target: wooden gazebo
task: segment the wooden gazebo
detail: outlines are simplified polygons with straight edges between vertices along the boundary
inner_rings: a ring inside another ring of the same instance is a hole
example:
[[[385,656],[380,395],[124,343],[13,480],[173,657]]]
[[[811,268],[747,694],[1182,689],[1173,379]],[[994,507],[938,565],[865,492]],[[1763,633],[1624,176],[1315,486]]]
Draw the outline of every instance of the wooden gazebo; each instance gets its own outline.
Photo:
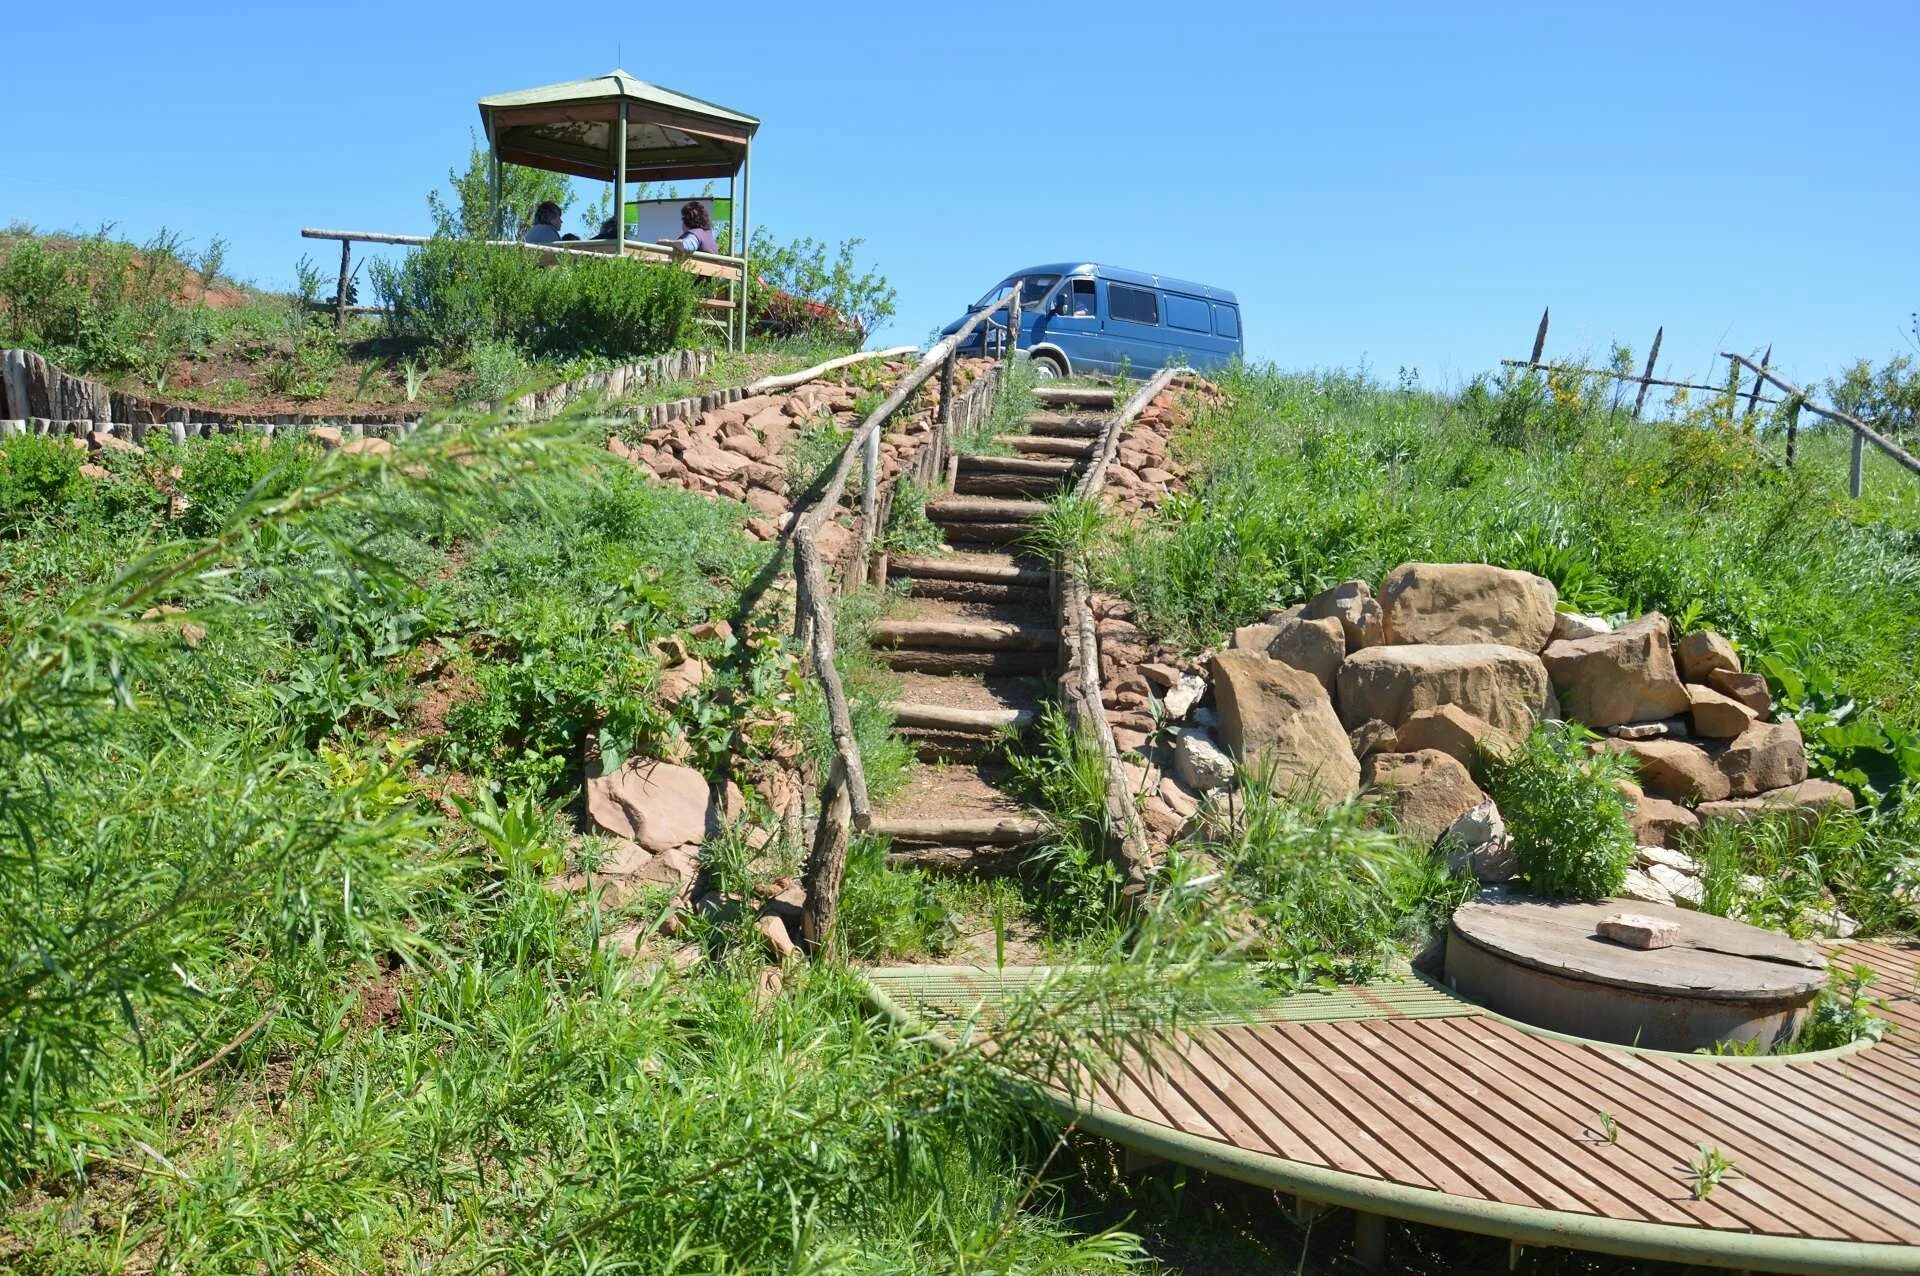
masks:
[[[744,348],[747,320],[751,144],[759,119],[635,78],[621,69],[602,76],[485,97],[477,103],[489,142],[493,230],[500,234],[500,165],[506,163],[614,183],[616,233],[612,242],[568,244],[571,249],[675,260],[697,273],[728,282],[728,299],[707,302],[730,310],[729,335]],[[628,182],[727,179],[729,208],[727,240],[716,254],[686,252],[626,238]]]

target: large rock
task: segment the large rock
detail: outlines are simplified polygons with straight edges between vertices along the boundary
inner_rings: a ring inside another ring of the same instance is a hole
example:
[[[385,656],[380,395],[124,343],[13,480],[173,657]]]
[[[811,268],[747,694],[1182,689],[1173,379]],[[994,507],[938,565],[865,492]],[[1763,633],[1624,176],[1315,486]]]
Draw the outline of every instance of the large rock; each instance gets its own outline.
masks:
[[[1636,843],[1643,846],[1667,847],[1688,832],[1699,827],[1700,821],[1692,811],[1671,801],[1644,795],[1629,799],[1627,815]]]
[[[1369,583],[1363,580],[1353,580],[1324,591],[1305,602],[1300,618],[1311,620],[1335,619],[1342,625],[1346,651],[1355,651],[1384,643],[1384,612]]]
[[[1547,672],[1538,656],[1497,643],[1435,646],[1377,646],[1356,652],[1343,663],[1337,680],[1340,716],[1351,729],[1373,718],[1397,728],[1419,711],[1445,704],[1457,705],[1514,740],[1525,738],[1537,720],[1548,715],[1552,701]]]
[[[1480,564],[1443,564],[1409,563],[1396,568],[1383,583],[1384,636],[1387,644],[1500,644],[1538,653],[1552,638],[1558,594],[1553,583],[1529,573]]]
[[[1762,719],[1769,717],[1772,709],[1771,698],[1764,675],[1715,668],[1708,675],[1706,681],[1709,686],[1749,707]]]
[[[1722,751],[1718,758],[1718,766],[1729,782],[1730,796],[1747,797],[1797,784],[1807,779],[1807,764],[1802,735],[1796,722],[1787,721],[1776,723],[1754,723]]]
[[[1272,790],[1281,796],[1301,795],[1335,803],[1350,796],[1358,789],[1361,769],[1322,683],[1312,676],[1255,652],[1229,651],[1214,656],[1209,666],[1224,744],[1238,757],[1272,767]]]
[[[1700,630],[1684,635],[1676,650],[1676,657],[1682,675],[1690,682],[1704,682],[1714,670],[1721,669],[1738,673],[1742,666],[1730,642],[1720,634],[1709,630]]]
[[[1447,754],[1470,768],[1474,767],[1483,748],[1498,753],[1510,749],[1515,741],[1476,715],[1455,704],[1445,704],[1415,712],[1396,730],[1397,751],[1406,752],[1434,749]]]
[[[1332,695],[1338,670],[1347,653],[1346,633],[1340,621],[1331,617],[1317,620],[1293,619],[1277,624],[1266,653],[1272,658],[1314,676]]]
[[[1814,778],[1755,796],[1701,803],[1696,812],[1701,823],[1724,822],[1743,823],[1761,816],[1782,812],[1804,813],[1810,823],[1813,818],[1830,813],[1855,810],[1856,796],[1846,786],[1822,779]]]
[[[1691,704],[1673,662],[1665,616],[1653,613],[1610,633],[1583,639],[1556,641],[1541,656],[1561,698],[1561,707],[1568,716],[1595,727],[1658,720],[1686,712]]]
[[[599,828],[614,836],[627,839],[649,852],[657,854],[702,842],[708,831],[710,795],[708,782],[699,772],[686,767],[647,759],[632,758],[612,773],[586,781],[587,814]]]
[[[1730,739],[1741,735],[1759,716],[1748,706],[1708,686],[1690,682],[1685,686],[1691,705],[1690,718],[1694,734],[1710,739]]]
[[[1632,740],[1610,739],[1597,746],[1610,751],[1624,753],[1636,762],[1641,782],[1648,791],[1674,801],[1716,801],[1729,795],[1729,781],[1703,749],[1688,743],[1666,739]]]
[[[1278,632],[1278,625],[1273,623],[1254,623],[1236,628],[1229,640],[1229,648],[1238,651],[1254,651],[1264,653]]]
[[[1431,847],[1457,820],[1488,801],[1464,766],[1456,759],[1437,750],[1371,754],[1364,771],[1367,785],[1384,791],[1402,833],[1421,848]]]

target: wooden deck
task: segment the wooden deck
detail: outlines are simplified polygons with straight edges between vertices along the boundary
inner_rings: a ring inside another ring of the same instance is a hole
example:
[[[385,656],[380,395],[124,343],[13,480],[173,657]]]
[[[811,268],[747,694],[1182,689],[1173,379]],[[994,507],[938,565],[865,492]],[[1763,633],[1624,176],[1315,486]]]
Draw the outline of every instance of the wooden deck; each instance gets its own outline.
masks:
[[[1666,1054],[1569,1039],[1518,1026],[1418,981],[1287,997],[1255,1021],[1204,1027],[1099,1083],[1082,1107],[1082,1127],[1159,1155],[1333,1205],[1551,1245],[1760,1270],[1920,1272],[1920,1008],[1915,985],[1920,947],[1852,942],[1831,947],[1836,966],[1871,965],[1893,1029],[1881,1044],[1816,1055],[1745,1059]],[[1038,971],[891,968],[868,971],[870,983],[896,1012],[924,1019],[966,1017]],[[1693,1200],[1689,1164],[1702,1144],[1720,1149],[1738,1169],[1703,1200]],[[1602,1112],[1617,1121],[1617,1140],[1604,1136]]]

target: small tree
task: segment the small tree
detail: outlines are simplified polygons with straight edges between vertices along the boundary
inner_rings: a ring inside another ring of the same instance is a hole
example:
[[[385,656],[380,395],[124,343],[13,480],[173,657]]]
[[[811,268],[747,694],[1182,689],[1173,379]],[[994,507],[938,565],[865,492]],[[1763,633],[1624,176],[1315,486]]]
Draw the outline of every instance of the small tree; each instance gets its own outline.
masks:
[[[436,235],[459,238],[481,239],[494,237],[495,229],[489,225],[490,200],[488,151],[470,134],[470,154],[464,172],[457,168],[449,169],[450,198],[437,191],[428,192],[427,200]],[[501,177],[499,238],[517,239],[531,226],[534,211],[541,202],[552,201],[565,210],[576,200],[571,181],[566,175],[503,163]]]
[[[857,237],[840,242],[829,262],[829,244],[809,238],[781,244],[763,227],[753,234],[751,267],[765,286],[753,294],[756,321],[784,332],[831,326],[833,321],[804,305],[809,302],[834,310],[857,341],[862,343],[878,324],[895,313],[896,292],[876,270],[861,270],[854,261],[854,251],[863,241]]]

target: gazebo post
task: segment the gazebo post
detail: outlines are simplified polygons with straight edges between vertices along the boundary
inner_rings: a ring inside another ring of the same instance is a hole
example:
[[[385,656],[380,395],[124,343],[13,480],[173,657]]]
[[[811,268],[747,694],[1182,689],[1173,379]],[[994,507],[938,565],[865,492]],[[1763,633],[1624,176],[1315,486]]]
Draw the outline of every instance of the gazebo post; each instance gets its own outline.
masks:
[[[486,129],[489,140],[488,186],[489,198],[488,238],[500,238],[502,234],[502,210],[501,206],[502,184],[502,174],[491,114],[487,116]]]
[[[751,228],[750,215],[751,180],[751,138],[745,146],[741,169],[742,196],[740,221],[743,227],[739,255],[742,261],[739,308],[739,350],[744,353],[746,349],[749,324],[748,311],[752,276],[750,241]]]
[[[624,97],[619,101],[615,141],[615,188],[613,213],[616,231],[616,256],[624,257],[625,238],[624,225],[624,207],[627,183],[628,143],[628,103]]]

